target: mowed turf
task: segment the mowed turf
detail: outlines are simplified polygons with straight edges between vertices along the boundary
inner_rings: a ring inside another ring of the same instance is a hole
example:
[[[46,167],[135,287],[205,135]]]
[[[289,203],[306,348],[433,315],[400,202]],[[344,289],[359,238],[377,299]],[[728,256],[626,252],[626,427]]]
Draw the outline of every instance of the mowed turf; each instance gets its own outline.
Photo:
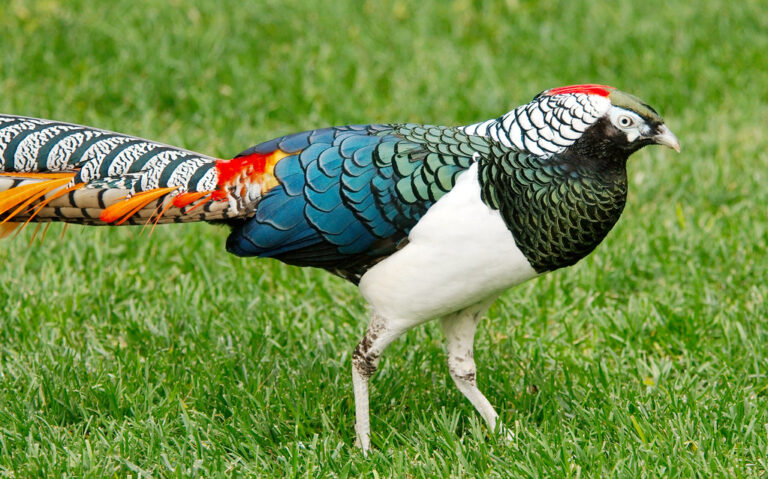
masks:
[[[136,228],[51,227],[42,243],[29,229],[0,247],[0,474],[19,477],[324,477],[765,477],[768,451],[768,122],[768,8],[763,0],[692,2],[652,0],[643,2],[419,1],[170,1],[11,0],[0,3],[0,111],[107,128],[225,157],[274,136],[327,125],[391,121],[460,124],[498,116],[548,87],[587,82],[610,83],[655,105],[682,142],[682,154],[651,147],[631,157],[629,205],[615,229],[589,259],[504,293],[482,324],[476,343],[479,384],[516,436],[508,443],[490,433],[447,375],[440,332],[434,323],[414,330],[390,347],[372,383],[373,454],[366,458],[354,446],[350,355],[367,323],[367,308],[353,286],[320,271],[289,267],[270,260],[239,259],[224,252],[227,229],[203,224],[160,227],[151,235]]]

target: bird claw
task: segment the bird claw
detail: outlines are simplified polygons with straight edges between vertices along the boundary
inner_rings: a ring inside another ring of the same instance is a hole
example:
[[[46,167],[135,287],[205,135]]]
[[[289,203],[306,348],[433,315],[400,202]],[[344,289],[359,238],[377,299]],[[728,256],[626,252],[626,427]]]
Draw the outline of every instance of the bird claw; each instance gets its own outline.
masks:
[[[368,453],[370,450],[370,441],[366,440],[364,445],[363,442],[358,434],[354,444],[356,448],[360,449],[362,451],[363,455],[367,457]]]

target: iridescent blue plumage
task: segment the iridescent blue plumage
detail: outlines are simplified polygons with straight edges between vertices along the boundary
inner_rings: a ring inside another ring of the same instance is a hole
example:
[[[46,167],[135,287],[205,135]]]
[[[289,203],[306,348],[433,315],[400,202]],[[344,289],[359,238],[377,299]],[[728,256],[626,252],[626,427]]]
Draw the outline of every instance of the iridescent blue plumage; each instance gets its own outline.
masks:
[[[416,125],[367,125],[330,128],[295,134],[258,145],[240,154],[269,153],[278,149],[290,154],[275,164],[274,175],[280,184],[268,192],[262,200],[255,216],[235,227],[227,243],[229,251],[242,256],[276,257],[289,263],[325,267],[354,280],[381,257],[391,254],[432,204],[454,186],[457,175],[469,167],[473,160],[470,151],[461,151],[458,146],[467,142],[467,137],[457,129]],[[489,148],[487,140],[476,138],[473,146],[485,151]]]

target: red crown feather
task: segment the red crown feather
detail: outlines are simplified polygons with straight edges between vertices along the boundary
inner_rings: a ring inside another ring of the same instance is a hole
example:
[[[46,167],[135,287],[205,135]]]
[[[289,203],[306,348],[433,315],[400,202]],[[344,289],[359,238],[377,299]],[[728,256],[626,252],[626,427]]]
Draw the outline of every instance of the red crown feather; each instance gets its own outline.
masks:
[[[546,91],[545,94],[551,96],[561,94],[578,93],[599,95],[607,98],[615,88],[610,86],[597,84],[584,84],[582,85],[574,85],[555,88]]]

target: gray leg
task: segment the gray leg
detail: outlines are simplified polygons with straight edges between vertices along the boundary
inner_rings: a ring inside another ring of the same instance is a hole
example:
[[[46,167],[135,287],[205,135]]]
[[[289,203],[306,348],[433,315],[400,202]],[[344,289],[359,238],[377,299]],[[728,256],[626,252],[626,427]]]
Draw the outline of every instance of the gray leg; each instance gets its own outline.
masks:
[[[456,385],[463,394],[474,406],[481,415],[491,430],[496,430],[498,414],[490,403],[477,386],[476,371],[473,350],[473,343],[478,323],[482,316],[495,298],[442,318],[441,325],[446,338],[447,360],[450,374]]]
[[[371,375],[376,371],[380,357],[385,348],[404,333],[409,328],[401,326],[394,326],[383,317],[374,313],[365,335],[354,351],[352,359],[353,366],[352,371],[356,418],[355,427],[357,439],[355,444],[366,453],[370,450],[370,429],[368,382]]]

